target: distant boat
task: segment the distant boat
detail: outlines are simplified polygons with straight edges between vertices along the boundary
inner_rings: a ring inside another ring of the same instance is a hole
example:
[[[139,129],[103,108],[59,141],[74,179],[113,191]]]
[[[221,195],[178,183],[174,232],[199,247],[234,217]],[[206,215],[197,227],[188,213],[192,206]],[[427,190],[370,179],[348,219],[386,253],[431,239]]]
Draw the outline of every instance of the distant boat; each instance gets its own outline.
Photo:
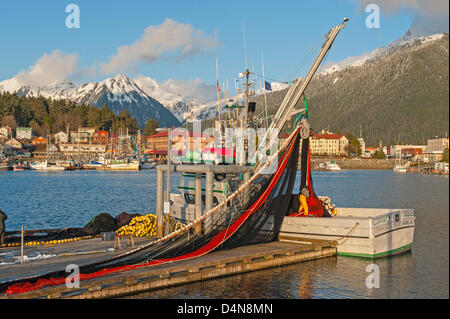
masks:
[[[66,167],[59,165],[58,164],[53,162],[43,161],[44,162],[36,163],[32,163],[30,164],[30,168],[31,170],[48,171],[65,171],[66,169]]]
[[[112,162],[106,165],[106,169],[109,170],[121,171],[123,170],[127,171],[134,170],[140,170],[141,166],[141,165],[140,161],[118,160],[113,160]]]
[[[0,171],[7,171],[12,169],[12,166],[7,162],[0,162]]]
[[[325,163],[321,163],[319,166],[319,169],[323,170],[332,171],[341,171],[341,168],[336,164],[334,160],[330,160],[330,161]]]
[[[404,164],[397,164],[393,169],[394,172],[399,173],[406,173],[407,171],[408,166],[409,168],[410,162],[408,162]]]
[[[29,169],[29,166],[27,162],[20,162],[13,165],[13,170],[16,171],[24,171],[25,169]]]

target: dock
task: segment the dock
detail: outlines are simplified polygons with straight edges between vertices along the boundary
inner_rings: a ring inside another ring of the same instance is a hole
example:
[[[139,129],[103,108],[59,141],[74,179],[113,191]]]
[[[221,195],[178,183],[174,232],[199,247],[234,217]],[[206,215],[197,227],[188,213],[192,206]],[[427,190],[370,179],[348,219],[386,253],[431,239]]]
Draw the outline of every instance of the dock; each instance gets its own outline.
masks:
[[[90,299],[115,298],[172,286],[207,280],[286,265],[336,255],[336,241],[317,240],[297,238],[296,241],[285,242],[281,241],[239,247],[227,250],[219,250],[197,258],[110,274],[101,277],[80,281],[80,288],[69,288],[64,285],[45,287],[39,290],[5,296],[0,296],[0,299]],[[10,280],[11,276],[20,277],[62,269],[67,265],[72,263],[82,265],[110,258],[117,253],[123,253],[125,249],[132,249],[125,247],[119,251],[107,250],[114,244],[97,238],[93,239],[83,240],[85,254],[70,254],[28,263],[0,266],[0,281]]]

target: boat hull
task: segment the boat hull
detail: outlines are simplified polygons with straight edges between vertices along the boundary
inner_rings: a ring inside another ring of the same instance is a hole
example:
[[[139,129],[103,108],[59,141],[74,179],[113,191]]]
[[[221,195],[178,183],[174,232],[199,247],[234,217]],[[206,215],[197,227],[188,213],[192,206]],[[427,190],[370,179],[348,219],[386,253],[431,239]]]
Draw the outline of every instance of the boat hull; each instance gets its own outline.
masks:
[[[348,208],[337,208],[337,217],[323,218],[285,217],[280,232],[279,238],[286,241],[297,240],[301,238],[335,240],[338,242],[337,251],[338,255],[351,256],[369,258],[377,258],[397,254],[411,249],[414,238],[415,221],[414,210],[408,209],[382,209]]]

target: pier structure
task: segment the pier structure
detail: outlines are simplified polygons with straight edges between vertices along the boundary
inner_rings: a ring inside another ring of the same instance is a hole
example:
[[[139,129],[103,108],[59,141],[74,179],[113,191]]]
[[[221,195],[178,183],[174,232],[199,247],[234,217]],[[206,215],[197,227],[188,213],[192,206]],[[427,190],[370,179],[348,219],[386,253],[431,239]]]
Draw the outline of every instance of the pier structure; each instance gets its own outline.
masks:
[[[59,285],[55,286],[47,286],[40,289],[11,295],[0,295],[0,299],[94,299],[115,298],[195,282],[214,279],[302,262],[323,258],[335,256],[337,250],[335,241],[299,238],[292,242],[278,241],[267,243],[239,247],[227,250],[219,250],[197,258],[115,273],[81,281],[78,286]],[[57,270],[70,264],[84,265],[117,255],[122,251],[110,251],[106,248],[111,246],[112,242],[103,241],[99,238],[82,241],[83,249],[91,252],[79,255],[61,253],[69,249],[73,250],[73,244],[63,244],[58,248],[61,252],[58,257],[20,264],[5,266],[0,275],[0,281],[9,280],[13,276],[28,276],[39,273]]]
[[[252,166],[232,165],[202,165],[169,165],[159,165],[156,167],[157,173],[156,205],[157,225],[157,237],[160,238],[164,236],[163,221],[163,215],[168,214],[167,209],[165,212],[165,205],[170,205],[170,200],[168,195],[167,198],[167,203],[164,202],[164,173],[177,172],[195,174],[195,219],[200,218],[205,212],[213,208],[213,182],[214,174],[243,174],[243,182],[246,183],[250,178],[250,174],[252,170]],[[206,181],[205,188],[205,211],[202,211],[202,175],[205,174]],[[201,225],[197,225],[196,232],[201,232]]]

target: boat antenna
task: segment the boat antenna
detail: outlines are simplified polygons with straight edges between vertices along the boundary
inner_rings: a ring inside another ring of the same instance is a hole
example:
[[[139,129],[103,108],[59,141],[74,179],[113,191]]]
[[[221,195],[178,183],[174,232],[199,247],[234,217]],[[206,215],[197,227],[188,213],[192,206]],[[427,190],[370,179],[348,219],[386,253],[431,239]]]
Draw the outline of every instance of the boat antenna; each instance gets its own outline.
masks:
[[[242,21],[242,25],[243,39],[244,50],[245,64],[245,69],[247,69],[247,54],[246,41],[245,30],[244,21]]]
[[[218,59],[216,56],[216,71],[217,87],[217,91],[218,107],[219,117],[219,121],[221,120],[221,116],[220,101],[220,85],[219,81],[218,66]]]
[[[264,62],[263,53],[261,53],[262,63],[262,71],[263,79],[264,97],[264,103],[265,119],[266,129],[268,129],[268,123],[267,119],[268,115],[267,110],[267,103],[266,90],[265,79]]]

